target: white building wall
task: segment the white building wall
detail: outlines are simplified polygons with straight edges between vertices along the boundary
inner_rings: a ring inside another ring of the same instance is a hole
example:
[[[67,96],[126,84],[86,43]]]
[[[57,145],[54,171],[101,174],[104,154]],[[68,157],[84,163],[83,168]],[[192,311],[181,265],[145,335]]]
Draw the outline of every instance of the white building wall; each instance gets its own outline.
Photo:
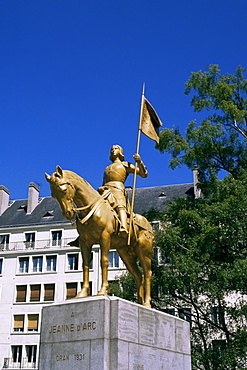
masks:
[[[73,240],[77,237],[77,232],[74,226],[69,223],[63,223],[63,224],[14,228],[0,229],[0,235],[10,234],[10,237],[8,249],[0,250],[0,257],[3,261],[2,268],[2,273],[0,279],[0,369],[4,368],[4,359],[7,359],[8,369],[16,368],[12,360],[11,346],[22,346],[22,357],[25,358],[25,348],[29,345],[36,345],[38,350],[40,333],[40,320],[42,307],[53,302],[44,302],[44,284],[55,284],[55,293],[54,302],[63,302],[66,298],[66,283],[76,282],[79,290],[80,290],[82,278],[82,260],[79,248],[67,246],[66,243]],[[92,294],[96,295],[101,283],[100,256],[99,246],[93,246],[93,264],[90,270],[90,280],[92,284]],[[39,320],[38,331],[31,332],[27,332],[28,314],[39,314]],[[30,285],[41,284],[41,292],[40,301],[34,302],[30,302]],[[16,302],[16,285],[27,285],[27,293],[26,302]],[[78,253],[79,258],[78,263],[78,270],[72,271],[68,270],[68,253]],[[14,331],[14,315],[24,315],[25,320],[23,333]],[[109,268],[109,274],[108,279],[113,280],[120,274],[126,270],[123,262],[119,259],[119,268]],[[56,272],[50,272],[46,271],[46,257],[52,255],[57,256]],[[32,267],[33,257],[43,256],[43,265],[42,272],[33,272]],[[52,231],[59,231],[62,230],[62,245],[52,246]],[[22,257],[29,257],[29,269],[28,273],[19,271],[19,262]],[[25,233],[35,232],[35,242],[34,247],[27,248],[25,241]],[[35,365],[23,361],[22,368],[37,368],[38,360]]]

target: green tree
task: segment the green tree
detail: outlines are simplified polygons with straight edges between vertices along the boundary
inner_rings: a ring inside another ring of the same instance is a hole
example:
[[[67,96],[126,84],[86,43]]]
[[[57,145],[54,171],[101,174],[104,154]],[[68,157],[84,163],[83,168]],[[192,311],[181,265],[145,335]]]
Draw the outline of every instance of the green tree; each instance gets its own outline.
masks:
[[[247,168],[247,143],[245,139],[247,131],[247,81],[244,77],[245,69],[238,67],[234,75],[230,74],[222,75],[217,65],[210,65],[208,71],[204,72],[200,71],[192,73],[190,79],[185,83],[186,87],[185,94],[192,94],[191,104],[195,112],[206,112],[210,111],[210,114],[203,118],[199,126],[195,120],[189,123],[184,137],[180,132],[178,127],[163,130],[160,135],[160,143],[157,147],[162,153],[167,152],[171,154],[172,158],[170,162],[170,167],[174,168],[181,165],[185,165],[192,170],[196,164],[199,171],[199,179],[205,193],[207,190],[206,184],[210,184],[209,188],[211,189],[219,171],[224,170],[231,174],[235,178],[241,175],[242,171]]]
[[[208,199],[195,199],[191,197],[184,199],[179,199],[168,207],[164,215],[165,227],[157,236],[156,241],[164,255],[170,257],[170,262],[162,266],[159,272],[159,279],[154,279],[154,284],[159,286],[158,294],[153,297],[155,305],[161,309],[172,307],[176,307],[179,312],[185,312],[184,317],[192,322],[191,330],[192,342],[192,357],[194,369],[240,369],[245,368],[242,364],[247,352],[247,334],[246,319],[247,305],[246,301],[247,287],[247,221],[246,216],[247,202],[246,195],[247,179],[235,179],[230,176],[222,181],[217,181],[217,192]],[[192,316],[186,315],[186,309],[191,309]],[[158,292],[156,287],[154,293]]]
[[[244,77],[245,69],[238,67],[234,74],[222,75],[217,65],[211,65],[207,71],[192,73],[186,84],[185,94],[192,94],[191,104],[196,112],[200,112],[201,121],[198,125],[195,120],[189,123],[184,137],[177,127],[166,129],[161,133],[160,143],[157,147],[161,152],[169,152],[172,158],[170,162],[171,169],[184,164],[191,169],[198,166],[200,186],[203,191],[203,199],[196,199],[189,197],[185,199],[178,199],[168,207],[162,218],[165,226],[155,239],[163,254],[170,257],[170,263],[162,266],[159,278],[154,280],[154,284],[159,285],[153,290],[160,293],[153,297],[156,307],[176,307],[181,313],[184,308],[192,308],[192,316],[184,316],[191,321],[193,369],[243,369],[246,365],[247,341],[246,318],[247,306],[246,302],[247,286],[247,230],[246,215],[247,203],[246,198],[247,178],[246,174],[247,164],[247,81]],[[218,181],[218,174],[223,170],[228,174],[223,181]],[[202,112],[208,112],[205,117]]]

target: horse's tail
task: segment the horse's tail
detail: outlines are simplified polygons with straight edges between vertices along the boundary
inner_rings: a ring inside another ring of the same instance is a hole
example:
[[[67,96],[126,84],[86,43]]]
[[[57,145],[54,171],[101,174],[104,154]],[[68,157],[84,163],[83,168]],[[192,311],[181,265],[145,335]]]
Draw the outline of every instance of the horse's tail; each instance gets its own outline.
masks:
[[[143,216],[139,214],[134,214],[134,223],[141,228],[150,232],[153,233],[153,230],[151,225],[147,219]]]

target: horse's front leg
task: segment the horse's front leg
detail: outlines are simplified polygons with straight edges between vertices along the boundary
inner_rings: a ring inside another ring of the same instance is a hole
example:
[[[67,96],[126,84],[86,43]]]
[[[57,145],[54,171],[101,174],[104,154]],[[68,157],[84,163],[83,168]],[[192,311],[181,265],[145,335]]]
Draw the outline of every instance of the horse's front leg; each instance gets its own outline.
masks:
[[[109,262],[108,264],[110,245],[110,233],[105,230],[104,230],[101,235],[100,241],[101,253],[101,264],[102,278],[102,282],[100,290],[98,291],[98,295],[107,295],[109,290],[108,279],[108,268]]]
[[[91,259],[91,250],[92,246],[90,245],[88,245],[80,240],[80,246],[83,262],[82,267],[83,265],[83,283],[81,291],[76,295],[76,298],[81,298],[89,296],[90,289],[89,278],[89,271]]]

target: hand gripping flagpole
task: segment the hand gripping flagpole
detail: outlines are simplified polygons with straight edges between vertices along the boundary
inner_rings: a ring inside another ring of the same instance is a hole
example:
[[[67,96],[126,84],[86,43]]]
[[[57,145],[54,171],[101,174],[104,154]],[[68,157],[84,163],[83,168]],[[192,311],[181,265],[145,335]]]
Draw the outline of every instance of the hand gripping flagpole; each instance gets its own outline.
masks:
[[[138,164],[139,163],[135,162],[135,166],[133,182],[132,189],[131,205],[130,216],[130,220],[128,238],[128,245],[130,245],[130,241],[132,228],[133,216],[134,205],[135,193],[136,186],[137,168]],[[137,139],[136,148],[136,154],[139,154],[140,142],[141,130],[142,122],[143,110],[144,100],[144,96],[145,84],[143,84],[141,101],[140,112],[139,122]]]

